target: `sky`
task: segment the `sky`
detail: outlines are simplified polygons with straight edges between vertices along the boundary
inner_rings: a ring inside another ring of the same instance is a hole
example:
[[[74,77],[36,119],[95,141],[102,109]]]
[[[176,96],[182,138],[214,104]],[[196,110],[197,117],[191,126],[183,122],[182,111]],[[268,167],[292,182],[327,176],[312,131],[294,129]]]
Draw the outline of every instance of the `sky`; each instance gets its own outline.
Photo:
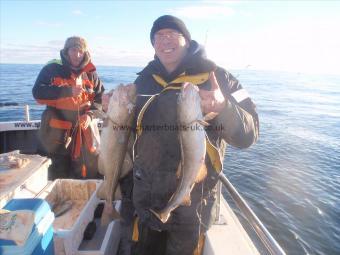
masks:
[[[66,38],[75,35],[84,37],[88,43],[93,62],[97,65],[124,66],[144,66],[153,59],[154,53],[149,37],[153,21],[161,15],[170,14],[181,18],[189,29],[192,38],[206,47],[207,57],[227,69],[280,70],[307,73],[319,73],[340,74],[340,1],[198,1],[99,1],[35,0],[0,0],[0,63],[36,63],[43,64],[54,58],[59,58],[59,51],[63,46]]]

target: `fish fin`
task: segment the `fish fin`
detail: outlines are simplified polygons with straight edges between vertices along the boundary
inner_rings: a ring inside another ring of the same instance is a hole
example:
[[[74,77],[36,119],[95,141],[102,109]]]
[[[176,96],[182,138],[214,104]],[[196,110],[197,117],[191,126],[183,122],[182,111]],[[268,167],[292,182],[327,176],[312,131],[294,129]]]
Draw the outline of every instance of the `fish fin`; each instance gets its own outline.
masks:
[[[202,164],[202,165],[199,170],[195,180],[195,183],[198,183],[204,180],[207,175],[207,169],[206,164]]]
[[[215,118],[218,114],[217,112],[211,112],[207,114],[206,114],[203,119],[205,122],[206,120],[206,122],[211,120]]]
[[[211,112],[207,114],[202,118],[204,119],[201,119],[197,120],[198,123],[204,126],[209,126],[211,125],[207,122],[215,118],[218,114],[217,112]]]
[[[181,203],[182,206],[190,206],[191,204],[191,200],[190,191],[188,194],[184,196],[183,201]]]
[[[113,209],[112,205],[111,205],[106,202],[105,201],[104,207],[101,218],[101,226],[104,226],[109,224],[113,219],[111,213],[113,210]]]
[[[104,164],[102,160],[101,161],[101,157],[98,157],[98,161],[97,165],[98,169],[98,172],[103,175],[105,174],[104,168]]]
[[[121,170],[120,178],[122,178],[128,174],[132,169],[133,166],[131,157],[129,153],[127,152],[126,152],[122,167],[122,172]]]
[[[158,219],[163,223],[167,222],[168,218],[169,220],[170,214],[171,213],[163,212],[157,212],[152,209],[149,209],[157,218]]]
[[[197,121],[200,125],[205,126],[209,126],[210,124],[203,119],[198,119]]]
[[[103,213],[101,220],[101,226],[105,226],[107,225],[113,220],[111,216],[109,215],[104,215]]]
[[[114,208],[113,209],[112,214],[112,218],[115,220],[122,220],[122,217],[118,211]]]
[[[179,179],[181,175],[181,162],[180,162],[177,169],[176,174],[177,179]]]
[[[121,200],[122,198],[122,194],[121,189],[119,184],[118,183],[114,194],[114,200]]]
[[[103,111],[101,110],[96,110],[95,115],[96,118],[104,119],[107,118],[108,115]]]
[[[99,188],[96,194],[99,199],[105,199],[106,197],[106,186],[107,182],[105,179],[102,184]]]

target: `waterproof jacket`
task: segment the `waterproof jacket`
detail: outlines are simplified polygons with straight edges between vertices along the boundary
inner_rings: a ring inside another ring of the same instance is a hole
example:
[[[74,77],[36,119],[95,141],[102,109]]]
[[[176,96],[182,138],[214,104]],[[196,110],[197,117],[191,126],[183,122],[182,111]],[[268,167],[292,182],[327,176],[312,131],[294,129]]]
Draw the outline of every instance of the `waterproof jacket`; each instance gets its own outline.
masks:
[[[43,67],[38,76],[32,91],[34,97],[38,103],[48,106],[42,116],[41,125],[42,142],[45,146],[48,153],[54,153],[63,148],[67,142],[67,138],[71,136],[72,144],[68,147],[73,149],[73,158],[79,157],[81,143],[87,142],[90,143],[90,139],[89,128],[80,132],[77,124],[81,115],[86,114],[92,117],[102,110],[101,102],[101,98],[104,88],[96,72],[96,68],[91,62],[89,54],[86,53],[83,61],[78,69],[72,69],[65,55],[63,50],[60,52],[61,60],[53,60]],[[72,87],[81,84],[84,90],[79,96],[72,96]],[[83,133],[83,139],[80,137],[80,133]],[[89,139],[86,142],[86,137]]]
[[[164,208],[176,189],[178,181],[176,172],[181,159],[180,146],[178,131],[175,127],[177,122],[177,105],[178,89],[167,89],[163,91],[165,87],[171,87],[182,86],[183,80],[196,84],[200,89],[211,90],[211,84],[208,78],[210,73],[214,71],[221,90],[227,101],[225,108],[213,120],[209,121],[209,125],[206,130],[211,145],[217,150],[219,159],[213,159],[207,154],[205,161],[208,169],[208,175],[202,184],[196,184],[191,193],[191,206],[195,212],[197,203],[204,198],[208,198],[214,195],[216,191],[214,188],[217,182],[217,173],[222,168],[216,164],[216,160],[223,164],[224,151],[226,147],[226,143],[238,148],[247,148],[257,140],[259,133],[259,124],[255,106],[248,94],[242,87],[238,80],[225,70],[217,66],[205,57],[204,49],[192,40],[187,55],[177,69],[169,75],[157,57],[146,66],[139,74],[135,82],[137,90],[136,117],[137,138],[134,149],[134,182],[133,201],[139,216],[146,221],[150,218],[149,209],[159,210]],[[191,216],[176,219],[176,223],[181,223],[195,222]],[[146,108],[142,109],[151,96],[159,93]],[[181,210],[179,206],[172,214],[172,218],[176,218],[176,211]],[[205,79],[203,74],[208,74]]]

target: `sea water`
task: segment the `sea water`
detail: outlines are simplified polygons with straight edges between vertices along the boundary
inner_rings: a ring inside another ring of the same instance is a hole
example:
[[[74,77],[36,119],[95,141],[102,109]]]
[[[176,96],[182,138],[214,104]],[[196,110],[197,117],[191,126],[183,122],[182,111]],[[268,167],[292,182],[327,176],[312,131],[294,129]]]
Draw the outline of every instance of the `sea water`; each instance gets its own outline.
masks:
[[[260,121],[260,137],[257,143],[248,149],[242,150],[229,147],[224,163],[224,172],[245,199],[256,214],[288,254],[340,254],[340,76],[320,75],[309,75],[297,73],[245,70],[231,70],[232,74],[237,77],[256,103]],[[39,119],[44,106],[39,106],[33,99],[31,89],[43,65],[28,65],[0,64],[0,103],[14,103],[18,106],[0,107],[0,121],[24,120],[24,105],[29,104],[31,119]],[[98,66],[97,71],[107,91],[114,88],[121,83],[130,83],[134,81],[142,67],[110,67]]]

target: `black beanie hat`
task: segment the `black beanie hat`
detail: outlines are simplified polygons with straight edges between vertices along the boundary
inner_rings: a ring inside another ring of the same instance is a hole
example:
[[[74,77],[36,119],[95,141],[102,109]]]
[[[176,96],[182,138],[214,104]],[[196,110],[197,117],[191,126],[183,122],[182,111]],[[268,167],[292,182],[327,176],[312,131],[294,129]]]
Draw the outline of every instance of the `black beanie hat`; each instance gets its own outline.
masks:
[[[163,29],[173,29],[179,32],[190,42],[191,40],[191,36],[183,21],[176,17],[169,15],[164,15],[155,20],[152,27],[150,34],[150,39],[153,46],[153,41],[155,33],[160,30]]]

